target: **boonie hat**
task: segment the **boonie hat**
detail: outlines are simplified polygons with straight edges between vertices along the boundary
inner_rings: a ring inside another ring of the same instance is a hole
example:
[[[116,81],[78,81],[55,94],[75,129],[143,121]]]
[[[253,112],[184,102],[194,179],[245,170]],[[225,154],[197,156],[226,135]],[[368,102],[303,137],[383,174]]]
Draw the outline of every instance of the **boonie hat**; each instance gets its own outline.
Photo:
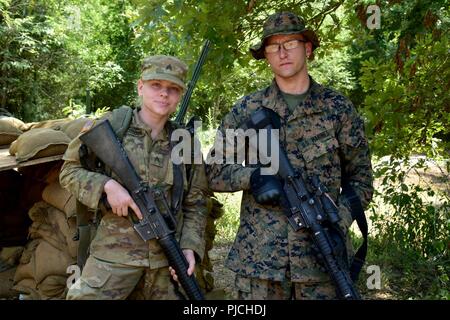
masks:
[[[261,41],[256,45],[250,48],[250,51],[253,57],[258,60],[265,58],[264,54],[264,50],[265,42],[267,38],[273,35],[286,34],[302,34],[306,39],[312,43],[312,50],[314,51],[319,45],[319,40],[315,32],[311,30],[306,28],[304,20],[300,17],[291,12],[280,12],[282,13],[277,13],[270,16],[268,18],[264,24],[263,29],[263,35]]]

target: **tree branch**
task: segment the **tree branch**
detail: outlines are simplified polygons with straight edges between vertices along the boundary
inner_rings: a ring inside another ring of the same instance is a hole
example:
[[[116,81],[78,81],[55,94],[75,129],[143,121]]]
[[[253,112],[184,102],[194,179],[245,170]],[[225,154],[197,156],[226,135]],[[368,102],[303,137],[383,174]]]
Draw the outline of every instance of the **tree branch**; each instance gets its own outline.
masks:
[[[247,6],[246,11],[248,12],[246,13],[250,13],[252,12],[254,7],[256,4],[256,0],[249,0]]]

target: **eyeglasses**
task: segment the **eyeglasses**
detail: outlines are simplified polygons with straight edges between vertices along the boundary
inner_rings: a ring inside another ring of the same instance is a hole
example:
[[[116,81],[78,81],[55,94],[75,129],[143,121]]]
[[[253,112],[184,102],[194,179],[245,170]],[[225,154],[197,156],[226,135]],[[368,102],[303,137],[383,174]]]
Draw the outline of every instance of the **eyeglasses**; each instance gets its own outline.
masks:
[[[280,49],[281,45],[286,51],[298,48],[301,42],[305,43],[309,41],[298,39],[292,39],[294,40],[289,40],[282,43],[277,43],[266,45],[264,49],[266,53],[277,53]]]

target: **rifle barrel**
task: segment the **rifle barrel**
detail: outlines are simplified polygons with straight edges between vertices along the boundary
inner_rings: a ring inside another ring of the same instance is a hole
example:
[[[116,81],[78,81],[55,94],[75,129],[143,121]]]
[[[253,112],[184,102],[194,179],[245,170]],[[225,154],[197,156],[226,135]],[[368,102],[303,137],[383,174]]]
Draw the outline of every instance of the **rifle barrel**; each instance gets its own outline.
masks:
[[[179,111],[174,121],[178,124],[183,124],[184,118],[186,114],[188,105],[195,86],[200,74],[201,69],[206,59],[209,49],[211,42],[207,39],[206,39],[203,46],[200,56],[196,64],[190,81],[189,82],[186,92],[181,101]]]

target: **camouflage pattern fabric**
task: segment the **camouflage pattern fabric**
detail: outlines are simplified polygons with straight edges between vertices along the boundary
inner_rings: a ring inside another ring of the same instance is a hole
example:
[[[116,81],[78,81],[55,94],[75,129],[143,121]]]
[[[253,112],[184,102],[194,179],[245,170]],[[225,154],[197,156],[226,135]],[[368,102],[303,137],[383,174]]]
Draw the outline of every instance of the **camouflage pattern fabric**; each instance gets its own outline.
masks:
[[[129,298],[136,300],[176,300],[178,299],[173,286],[170,281],[171,277],[168,268],[162,268],[150,270],[143,267],[136,267],[102,261],[90,256],[87,261],[81,277],[71,286],[67,294],[66,300],[123,300]],[[138,283],[142,284],[136,291],[135,288]],[[135,290],[131,297],[129,295]]]
[[[334,286],[331,282],[321,282],[299,283],[287,281],[280,282],[254,278],[249,278],[237,275],[235,281],[235,285],[238,291],[237,296],[237,300],[324,300],[337,299],[336,290]]]
[[[372,172],[367,140],[364,135],[364,125],[350,101],[340,94],[320,85],[310,78],[311,84],[304,101],[300,103],[294,111],[290,112],[275,81],[268,88],[241,98],[224,119],[219,128],[223,138],[218,137],[208,157],[216,156],[215,148],[222,148],[226,140],[225,129],[237,129],[256,109],[262,106],[273,110],[281,116],[280,143],[284,148],[292,165],[301,171],[302,176],[305,181],[316,175],[328,189],[330,195],[337,204],[341,218],[340,226],[347,238],[347,246],[351,250],[351,243],[347,231],[352,222],[349,204],[340,197],[341,175],[343,171],[362,201],[363,206],[367,206],[372,196]],[[215,191],[232,192],[243,190],[240,217],[240,226],[226,262],[226,266],[241,276],[278,281],[284,281],[289,269],[291,282],[329,282],[330,278],[317,259],[309,235],[305,231],[293,232],[280,208],[276,206],[264,206],[257,203],[250,193],[250,177],[256,165],[225,164],[225,160],[235,149],[224,149],[223,164],[212,164],[207,168],[211,189]]]
[[[105,212],[90,247],[91,256],[104,261],[131,266],[156,269],[168,266],[167,260],[157,240],[151,240],[145,243],[134,230],[130,221],[109,211]],[[153,141],[150,135],[151,129],[142,122],[136,109],[133,114],[133,118],[123,140],[123,145],[133,165],[140,176],[149,186],[161,189],[164,193],[169,203],[171,203],[171,192],[173,185],[173,168],[170,158],[170,147],[167,126]],[[194,182],[188,190],[185,172],[183,172],[184,179],[185,193],[181,209],[176,215],[178,224],[176,236],[182,249],[193,249],[200,262],[205,252],[204,233],[206,221],[206,201],[203,189],[207,188]],[[81,141],[77,138],[71,142],[63,158],[65,162],[61,171],[60,178],[61,185],[75,195],[79,201],[91,208],[97,208],[103,192],[103,188],[109,177],[99,173],[88,171],[80,165],[78,151]],[[194,174],[204,178],[195,181],[206,181],[203,166],[193,166]],[[111,177],[121,182],[113,173]],[[111,113],[105,117],[111,117]]]
[[[195,275],[200,286],[205,292],[209,292],[213,290],[215,286],[214,282],[213,271],[213,266],[209,255],[209,251],[213,248],[214,242],[215,237],[217,233],[217,227],[215,221],[221,217],[224,213],[223,205],[214,197],[212,193],[209,194],[207,199],[208,203],[208,213],[205,232],[205,246],[204,257],[200,264],[196,265]]]
[[[186,88],[185,81],[186,83],[187,68],[186,64],[178,59],[174,57],[162,55],[157,55],[146,58],[143,63],[141,70],[141,79],[144,80],[154,80],[152,79],[164,80],[172,82],[178,85],[185,90]]]

